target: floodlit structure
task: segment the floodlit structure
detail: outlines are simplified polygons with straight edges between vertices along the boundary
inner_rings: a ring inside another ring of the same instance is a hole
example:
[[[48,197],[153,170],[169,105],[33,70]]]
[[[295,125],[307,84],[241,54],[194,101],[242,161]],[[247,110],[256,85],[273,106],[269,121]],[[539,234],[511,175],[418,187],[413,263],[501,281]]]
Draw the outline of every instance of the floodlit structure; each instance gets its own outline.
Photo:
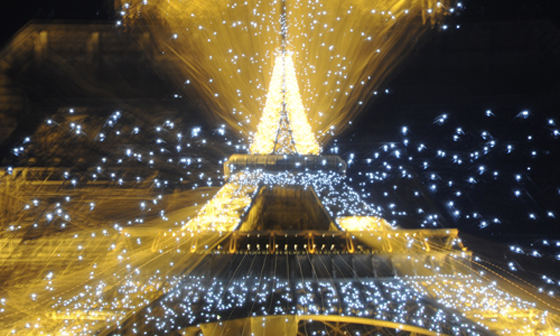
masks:
[[[304,114],[291,119],[285,96],[297,97],[290,86],[273,80],[270,90],[280,92],[280,97],[270,94],[261,123],[269,131],[258,134],[250,149],[257,154],[232,156],[224,165],[227,183],[196,217],[181,229],[195,240],[188,246],[179,245],[193,253],[205,255],[200,263],[176,282],[172,288],[114,330],[113,334],[176,332],[183,335],[346,335],[397,335],[491,335],[497,333],[532,334],[552,334],[558,330],[558,316],[540,310],[486,280],[473,267],[470,253],[463,245],[455,229],[423,230],[403,230],[390,225],[365,204],[344,184],[345,164],[338,156],[307,155],[308,151],[298,152],[299,142],[293,134],[307,128]],[[280,67],[293,74],[289,64],[277,60],[274,75]],[[273,115],[270,100],[280,105]]]
[[[20,236],[16,227],[2,239],[4,286],[11,294],[9,300],[26,295],[37,301],[37,288],[43,286],[57,295],[45,303],[11,312],[4,318],[14,323],[9,327],[17,334],[87,334],[94,332],[104,335],[167,334],[188,335],[433,335],[554,334],[558,329],[558,316],[546,311],[489,281],[475,265],[470,252],[463,245],[456,229],[400,229],[389,224],[345,183],[346,164],[337,155],[299,154],[297,137],[291,137],[295,129],[304,129],[305,114],[293,121],[288,114],[277,113],[274,117],[261,121],[278,127],[268,136],[273,140],[268,152],[232,155],[224,164],[225,183],[194,217],[179,228],[156,225],[133,227],[115,225],[114,229],[82,228],[88,233],[65,233],[59,229],[47,235],[32,237],[33,225],[29,225],[26,235]],[[62,183],[75,183],[69,176],[57,182],[49,176],[59,176],[56,170],[18,169],[3,178],[17,184],[18,195],[55,193]],[[62,200],[83,207],[96,207],[78,199],[100,190],[99,200],[138,201],[150,193],[140,185],[114,189],[109,181],[97,181]],[[54,209],[52,216],[72,221],[68,213]],[[178,209],[164,216],[184,219],[185,211]],[[251,148],[261,148],[259,142],[257,137]],[[523,292],[523,288],[513,283],[512,289]],[[39,273],[41,279],[30,282],[29,275],[36,278]],[[110,197],[106,191],[115,190]]]
[[[174,279],[173,285],[109,332],[114,335],[173,333],[180,335],[401,335],[435,335],[552,334],[558,330],[558,316],[539,309],[485,279],[473,266],[470,253],[463,245],[456,229],[408,230],[392,227],[344,183],[346,164],[337,156],[310,155],[306,150],[299,154],[299,142],[293,134],[306,127],[305,114],[292,119],[288,113],[290,107],[285,96],[297,96],[288,85],[272,80],[271,91],[281,84],[280,97],[269,94],[269,99],[281,105],[274,114],[264,114],[260,123],[272,131],[258,133],[250,149],[257,154],[235,155],[225,162],[226,183],[193,219],[172,235],[191,239],[178,238],[175,248],[197,258],[188,271]],[[275,72],[281,67],[290,72],[290,67],[277,61]]]
[[[233,154],[223,164],[224,183],[215,194],[198,187],[196,195],[184,189],[168,195],[158,190],[169,182],[155,171],[148,175],[143,169],[121,168],[120,157],[103,156],[103,139],[125,135],[127,140],[149,128],[128,124],[116,129],[123,114],[116,112],[100,123],[85,123],[86,114],[78,110],[60,111],[37,132],[34,142],[50,144],[58,136],[62,144],[78,137],[73,144],[91,148],[86,135],[94,133],[98,163],[79,170],[52,168],[7,168],[2,178],[5,217],[1,239],[0,331],[4,334],[39,335],[427,335],[555,335],[560,330],[559,316],[542,307],[549,305],[528,293],[522,284],[506,279],[496,284],[463,244],[456,229],[403,229],[389,224],[379,212],[346,183],[346,162],[336,155],[324,155],[309,125],[299,93],[290,54],[285,49],[277,57],[262,118],[247,154]],[[159,163],[124,140],[120,149],[131,161],[146,162],[150,167]],[[165,143],[174,126],[167,121],[154,130],[154,144]],[[99,34],[87,33],[92,58],[101,58]],[[39,32],[35,52],[48,53],[49,34]],[[185,156],[184,161],[165,157],[164,161],[187,166],[201,161]],[[184,207],[181,203],[189,196],[204,206]],[[133,206],[140,215],[122,217]],[[189,189],[194,182],[186,179],[182,181]],[[159,216],[142,216],[150,210]],[[195,181],[206,181],[206,175]]]

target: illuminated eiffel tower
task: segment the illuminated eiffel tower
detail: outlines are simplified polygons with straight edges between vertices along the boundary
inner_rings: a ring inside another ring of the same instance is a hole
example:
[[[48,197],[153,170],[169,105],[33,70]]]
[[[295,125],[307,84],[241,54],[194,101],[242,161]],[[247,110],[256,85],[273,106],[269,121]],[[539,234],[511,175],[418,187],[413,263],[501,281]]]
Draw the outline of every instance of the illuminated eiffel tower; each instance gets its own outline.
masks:
[[[276,59],[268,96],[261,121],[248,155],[233,154],[224,165],[226,183],[211,201],[204,206],[197,216],[184,225],[177,237],[191,237],[187,241],[177,238],[177,250],[187,250],[194,263],[163,293],[117,327],[106,332],[115,335],[149,334],[198,335],[436,335],[553,334],[558,318],[503,290],[473,269],[471,254],[462,244],[456,229],[401,229],[393,227],[345,183],[346,164],[337,155],[322,155],[306,118],[297,87],[294,67],[290,54],[284,51]]]
[[[9,273],[25,272],[24,261],[34,258],[44,277],[35,282],[34,287],[62,288],[45,307],[21,309],[24,334],[89,335],[332,335],[557,335],[560,331],[560,318],[517,296],[525,290],[511,281],[507,291],[481,273],[472,255],[463,245],[456,229],[402,229],[389,224],[378,209],[365,202],[345,181],[346,163],[337,155],[323,155],[307,119],[300,95],[292,56],[283,44],[282,50],[276,58],[266,102],[258,128],[247,155],[234,154],[224,164],[225,184],[210,201],[178,230],[162,226],[116,227],[114,231],[98,229],[82,234],[72,234],[23,240],[12,252],[5,246],[2,254],[12,254],[15,263],[2,262]],[[81,265],[81,250],[93,250],[91,268]],[[12,288],[17,293],[25,292],[29,284],[13,281]],[[56,258],[56,263],[44,264],[65,271],[49,273],[42,261]]]

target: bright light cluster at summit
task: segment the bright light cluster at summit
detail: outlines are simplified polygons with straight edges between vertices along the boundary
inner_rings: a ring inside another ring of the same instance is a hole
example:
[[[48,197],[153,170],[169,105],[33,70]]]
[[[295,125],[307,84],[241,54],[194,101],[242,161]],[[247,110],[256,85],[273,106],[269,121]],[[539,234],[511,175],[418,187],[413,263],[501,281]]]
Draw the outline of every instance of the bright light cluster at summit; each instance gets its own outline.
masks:
[[[259,126],[250,148],[250,154],[295,154],[306,155],[313,154],[317,155],[321,152],[319,146],[311,130],[302,104],[295,72],[291,54],[285,52],[277,57],[264,110]],[[279,139],[282,135],[289,139]],[[282,131],[282,127],[287,128]]]
[[[407,52],[411,49],[417,38],[434,26],[443,29],[442,17],[461,11],[463,5],[459,3],[451,6],[448,1],[428,0],[377,1],[367,0],[336,1],[316,0],[271,1],[265,0],[230,1],[132,0],[122,1],[121,24],[129,29],[147,29],[151,31],[161,57],[172,54],[181,60],[181,66],[168,75],[177,87],[183,87],[182,96],[203,99],[213,112],[210,117],[221,123],[225,121],[234,129],[248,138],[254,138],[263,109],[269,112],[265,102],[279,97],[267,97],[268,90],[275,78],[273,72],[275,58],[284,51],[290,51],[305,113],[320,145],[324,145],[334,134],[333,130],[342,130],[363,107],[365,102],[375,98],[382,82]],[[308,152],[313,153],[317,148],[309,148]],[[297,82],[293,77],[288,84]],[[288,87],[288,92],[297,92]]]

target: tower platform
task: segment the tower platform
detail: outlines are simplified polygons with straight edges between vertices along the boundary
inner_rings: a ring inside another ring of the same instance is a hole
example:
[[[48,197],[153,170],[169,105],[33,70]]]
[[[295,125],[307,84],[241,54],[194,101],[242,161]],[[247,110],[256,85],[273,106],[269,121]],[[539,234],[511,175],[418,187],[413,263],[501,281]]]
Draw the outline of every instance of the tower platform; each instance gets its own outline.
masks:
[[[224,164],[224,172],[226,180],[233,173],[245,170],[261,170],[269,172],[279,172],[288,171],[292,173],[305,172],[325,172],[329,171],[344,175],[346,174],[347,164],[337,155],[324,155],[320,156],[314,155],[263,155],[233,154]]]

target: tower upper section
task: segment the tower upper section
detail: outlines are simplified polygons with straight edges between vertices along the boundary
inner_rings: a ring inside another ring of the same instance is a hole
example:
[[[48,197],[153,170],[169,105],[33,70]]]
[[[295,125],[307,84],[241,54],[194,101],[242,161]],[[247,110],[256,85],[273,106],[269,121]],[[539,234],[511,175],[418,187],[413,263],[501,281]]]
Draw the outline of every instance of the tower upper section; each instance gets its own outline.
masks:
[[[275,63],[264,110],[256,134],[250,147],[250,154],[281,154],[318,155],[321,150],[309,124],[302,102],[299,90],[292,57],[290,53],[282,51],[282,54],[276,57]]]

